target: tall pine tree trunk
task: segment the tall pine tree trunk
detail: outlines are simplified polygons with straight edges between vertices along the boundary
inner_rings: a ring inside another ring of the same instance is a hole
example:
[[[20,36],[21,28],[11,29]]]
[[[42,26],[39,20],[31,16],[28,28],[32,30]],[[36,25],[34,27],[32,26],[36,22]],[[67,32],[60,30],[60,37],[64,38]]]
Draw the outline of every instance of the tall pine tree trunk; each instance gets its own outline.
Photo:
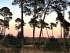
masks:
[[[53,26],[52,29],[52,38],[54,36],[53,33]]]
[[[40,43],[42,31],[42,25],[41,27],[39,37],[39,46],[40,48]]]
[[[24,33],[23,22],[24,22],[23,17],[23,2],[21,2],[21,43],[23,47],[24,43]]]
[[[46,29],[46,31],[49,39],[49,36],[47,28]]]
[[[46,8],[45,11],[43,19],[43,22],[45,20],[47,9],[50,3],[50,0],[48,0],[48,2],[46,3],[48,3]],[[43,29],[42,26],[44,24],[41,24],[41,26],[39,38],[39,42],[40,42],[42,30]]]
[[[5,25],[3,28],[3,33],[5,37]]]
[[[65,23],[64,19],[65,13],[65,9],[63,7],[63,29],[64,41],[64,51],[65,49],[65,43],[66,39],[65,30]]]
[[[33,26],[33,44],[34,46],[35,36],[35,26]]]
[[[5,36],[5,21],[4,19],[3,31],[3,35]]]
[[[61,30],[60,28],[61,32],[61,40],[62,38],[62,28],[61,23],[60,21],[60,26]]]

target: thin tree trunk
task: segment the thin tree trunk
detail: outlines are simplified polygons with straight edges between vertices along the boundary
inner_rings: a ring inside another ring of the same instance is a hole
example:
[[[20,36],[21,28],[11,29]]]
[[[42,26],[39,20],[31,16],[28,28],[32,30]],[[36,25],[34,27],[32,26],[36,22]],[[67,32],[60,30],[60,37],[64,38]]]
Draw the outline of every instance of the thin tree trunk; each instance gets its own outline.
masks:
[[[40,44],[41,37],[42,31],[42,25],[41,28],[39,36],[39,44]],[[39,45],[39,46],[40,46],[41,45]]]
[[[61,23],[60,21],[60,26],[61,30],[60,28],[61,32],[60,31],[61,34],[61,41],[62,39],[62,28]]]
[[[63,29],[64,35],[63,33],[64,36],[64,40],[65,38],[65,22],[64,21],[65,11],[64,12],[65,8],[63,8]]]
[[[46,31],[49,39],[49,36],[47,28],[46,29]]]
[[[34,0],[34,4],[35,2],[34,7],[34,20],[36,16],[36,10],[37,6],[36,5],[36,1]],[[35,30],[35,25],[34,23],[33,30],[33,44],[34,46],[34,42]]]
[[[63,33],[64,37],[64,51],[65,49],[65,43],[66,39],[65,32],[65,22],[64,22],[65,10],[64,12],[65,9],[63,7],[63,31],[64,35]]]
[[[19,28],[17,28],[17,33],[19,33]],[[20,24],[18,21],[18,26]]]
[[[4,30],[3,33],[5,37],[5,15],[4,17],[4,21],[3,30]]]
[[[65,40],[65,23],[63,18],[63,26],[64,38]],[[62,13],[64,14],[64,12]],[[64,17],[64,15],[62,16]]]
[[[33,50],[34,48],[35,40],[34,36],[35,38],[35,25],[34,23],[33,30]],[[33,18],[36,19],[35,16],[36,18],[36,10],[37,6],[36,5],[36,1],[34,0],[34,4],[35,2],[34,7],[34,13]]]
[[[43,32],[43,28],[42,31],[42,37],[44,37]]]
[[[62,26],[61,28],[61,40],[62,38]]]
[[[3,29],[4,31],[3,32],[5,37],[5,25]]]
[[[52,38],[54,36],[53,33],[53,27],[52,30]]]
[[[35,35],[35,26],[33,26],[33,44],[34,46],[35,37],[34,39]]]
[[[50,5],[50,0],[49,0],[46,8],[45,13],[43,18],[43,22],[45,19],[47,10],[49,3]],[[41,26],[39,38],[39,42],[40,42],[42,30],[42,23]]]
[[[21,43],[23,47],[24,41],[24,33],[23,22],[24,21],[23,18],[23,2],[21,0]]]

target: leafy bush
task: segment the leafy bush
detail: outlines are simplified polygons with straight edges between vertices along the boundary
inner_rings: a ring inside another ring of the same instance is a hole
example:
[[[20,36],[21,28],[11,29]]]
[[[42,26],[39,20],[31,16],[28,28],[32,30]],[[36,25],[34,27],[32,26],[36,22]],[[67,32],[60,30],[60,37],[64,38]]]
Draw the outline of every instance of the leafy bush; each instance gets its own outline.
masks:
[[[21,44],[19,40],[14,36],[10,34],[9,34],[7,35],[6,35],[5,39],[2,44],[7,47],[20,48],[21,48]]]
[[[38,48],[39,48],[39,41],[35,41],[34,45]]]
[[[56,50],[57,51],[61,49],[61,46],[59,40],[52,37],[53,38],[51,38],[48,40],[47,41],[45,44],[44,48],[45,50],[54,51]]]
[[[39,48],[43,46],[45,42],[44,41],[38,42],[40,41],[35,41],[34,45],[38,48],[41,49]]]
[[[65,46],[64,44],[65,48],[65,50],[69,50],[70,46],[70,42],[67,40],[65,40],[64,42]]]
[[[0,40],[3,39],[4,36],[1,34],[0,35]]]

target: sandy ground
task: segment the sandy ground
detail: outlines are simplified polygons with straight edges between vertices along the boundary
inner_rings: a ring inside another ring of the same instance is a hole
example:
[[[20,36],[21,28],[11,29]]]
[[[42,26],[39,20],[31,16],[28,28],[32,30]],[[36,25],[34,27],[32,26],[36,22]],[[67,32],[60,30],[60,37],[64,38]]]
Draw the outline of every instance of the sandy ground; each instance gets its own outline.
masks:
[[[31,49],[23,49],[19,52],[14,50],[7,49],[5,50],[0,51],[0,53],[66,53],[64,52],[52,52],[48,51],[50,52],[46,51],[39,50]],[[70,53],[69,51],[68,53]]]
[[[19,53],[66,53],[68,52],[55,52],[45,51],[37,49],[21,49],[23,50]],[[69,53],[70,53],[69,51],[68,53]]]
[[[19,51],[19,50],[17,50],[12,48],[0,48],[0,53],[63,53],[67,53],[65,52],[52,52],[48,51],[50,52],[46,51],[42,50],[43,49],[33,48],[31,45],[30,47],[26,47],[23,49],[24,48],[20,49],[20,50],[20,52]],[[70,53],[69,51],[68,53]]]

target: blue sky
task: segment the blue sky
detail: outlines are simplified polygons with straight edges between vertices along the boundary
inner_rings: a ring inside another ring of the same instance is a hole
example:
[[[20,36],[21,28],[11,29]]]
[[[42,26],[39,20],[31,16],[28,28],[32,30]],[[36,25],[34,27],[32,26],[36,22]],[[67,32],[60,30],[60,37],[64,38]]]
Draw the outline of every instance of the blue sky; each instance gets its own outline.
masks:
[[[13,28],[8,31],[7,29],[8,34],[9,33],[16,34],[16,32],[14,29],[15,29],[14,26],[15,28],[14,24],[15,26],[15,19],[20,17],[20,9],[18,5],[12,5],[13,0],[0,0],[0,8],[4,7],[8,7],[13,14],[12,18],[13,16],[13,18],[10,22],[10,28]],[[2,17],[0,16],[0,18],[4,18]],[[15,32],[13,32],[14,30]]]
[[[8,7],[13,14],[13,16],[17,14],[17,13],[20,13],[20,9],[18,5],[12,5],[13,0],[1,0],[0,3],[0,8],[4,7]],[[18,16],[19,15],[17,15],[17,16]]]
[[[15,20],[16,18],[20,18],[21,16],[21,12],[20,14],[21,10],[19,7],[19,5],[12,5],[13,0],[0,0],[0,8],[4,7],[8,7],[13,14],[12,18],[13,16],[13,18],[10,22],[10,30],[7,30],[6,32],[7,34],[10,33],[14,35],[16,35],[18,31],[14,29],[16,28],[14,28],[15,26]],[[28,24],[26,24],[25,29],[25,35],[27,36],[27,32],[30,34],[28,36],[31,36],[32,35],[32,31],[30,31],[31,29],[30,30],[31,26],[30,28]],[[26,23],[31,19],[27,19],[31,17],[27,16],[25,17],[24,15],[24,20]],[[4,17],[0,16],[0,19]]]

